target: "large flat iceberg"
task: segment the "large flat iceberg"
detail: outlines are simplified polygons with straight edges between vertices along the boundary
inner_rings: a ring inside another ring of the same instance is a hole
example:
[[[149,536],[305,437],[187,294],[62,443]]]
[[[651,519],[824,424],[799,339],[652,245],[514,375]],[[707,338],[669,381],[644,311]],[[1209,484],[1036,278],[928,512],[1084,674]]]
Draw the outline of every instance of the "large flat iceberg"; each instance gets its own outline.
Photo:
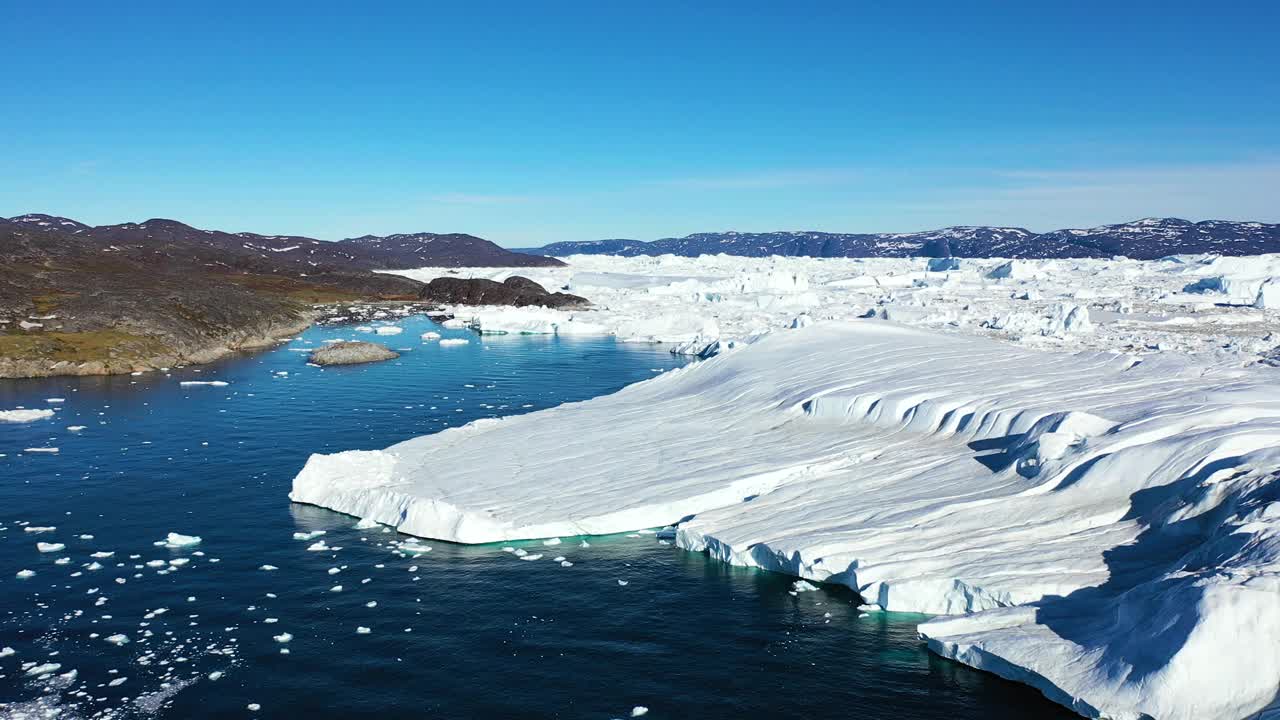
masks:
[[[589,401],[510,418],[484,420],[379,450],[313,455],[294,481],[291,499],[375,520],[414,535],[467,543],[619,532],[679,522],[678,544],[735,564],[767,568],[810,580],[846,584],[885,609],[940,614],[919,628],[933,652],[1028,684],[1086,716],[1134,719],[1244,718],[1278,705],[1280,664],[1280,370],[1237,362],[1207,364],[1177,354],[1042,353],[985,338],[932,332],[869,320],[824,323],[773,333],[741,349]]]

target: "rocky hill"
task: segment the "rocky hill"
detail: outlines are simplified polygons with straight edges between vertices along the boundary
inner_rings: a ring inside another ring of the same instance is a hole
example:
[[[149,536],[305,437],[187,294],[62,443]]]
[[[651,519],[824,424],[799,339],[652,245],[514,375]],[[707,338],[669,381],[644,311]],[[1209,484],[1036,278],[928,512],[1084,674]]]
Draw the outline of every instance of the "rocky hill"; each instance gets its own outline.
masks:
[[[428,266],[559,265],[557,260],[513,253],[474,236],[421,234],[327,242],[305,237],[235,233],[198,229],[176,221],[161,219],[97,227],[55,216],[31,214],[0,220],[0,377],[115,373],[207,361],[237,350],[261,346],[304,329],[314,317],[314,305],[328,302],[421,300],[425,284],[372,270]]]
[[[760,233],[725,232],[695,234],[679,238],[667,238],[649,242],[622,239],[555,243],[539,248],[520,250],[533,254],[562,257],[574,254],[613,254],[627,256],[672,254],[686,256],[722,253],[732,255],[760,257],[773,255],[823,257],[949,257],[1070,258],[1122,256],[1138,259],[1153,259],[1173,254],[1210,253],[1225,255],[1249,255],[1280,251],[1280,225],[1251,222],[1217,221],[1193,222],[1175,218],[1152,218],[1085,229],[1067,229],[1041,233],[1014,227],[960,226],[913,233],[852,234],[796,231]]]

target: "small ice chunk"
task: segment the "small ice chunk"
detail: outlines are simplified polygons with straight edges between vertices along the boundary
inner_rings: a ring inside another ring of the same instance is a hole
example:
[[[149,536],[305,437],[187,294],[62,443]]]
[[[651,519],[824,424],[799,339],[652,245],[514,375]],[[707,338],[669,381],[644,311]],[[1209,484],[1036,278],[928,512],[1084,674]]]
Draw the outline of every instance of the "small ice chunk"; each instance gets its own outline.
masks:
[[[192,546],[201,543],[202,539],[199,536],[187,535],[171,532],[165,537],[164,546],[171,548],[179,548]]]
[[[371,634],[371,629],[367,627],[362,626],[358,626],[356,630],[356,634]]]
[[[631,711],[630,716],[634,718],[635,717],[640,717],[646,715],[650,710],[645,706],[635,706]]]
[[[126,635],[122,634],[115,634],[104,639],[108,642],[118,646],[122,646],[130,641]]]
[[[38,551],[42,553],[48,553],[59,552],[66,549],[65,543],[56,543],[38,542],[36,545]]]
[[[792,584],[793,591],[797,593],[801,592],[815,591],[819,589],[817,586],[804,580],[798,580]]]
[[[290,642],[294,637],[289,633],[285,632],[278,635],[273,636],[273,639],[278,643],[284,644]]]

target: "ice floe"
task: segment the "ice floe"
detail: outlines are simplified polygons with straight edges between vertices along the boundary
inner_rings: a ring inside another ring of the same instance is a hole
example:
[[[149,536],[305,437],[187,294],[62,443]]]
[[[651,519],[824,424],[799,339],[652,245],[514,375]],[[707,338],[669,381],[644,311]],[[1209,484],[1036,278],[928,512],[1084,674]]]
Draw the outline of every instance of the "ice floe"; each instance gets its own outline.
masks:
[[[52,417],[56,413],[50,409],[14,409],[0,411],[0,422],[9,423],[27,423]]]

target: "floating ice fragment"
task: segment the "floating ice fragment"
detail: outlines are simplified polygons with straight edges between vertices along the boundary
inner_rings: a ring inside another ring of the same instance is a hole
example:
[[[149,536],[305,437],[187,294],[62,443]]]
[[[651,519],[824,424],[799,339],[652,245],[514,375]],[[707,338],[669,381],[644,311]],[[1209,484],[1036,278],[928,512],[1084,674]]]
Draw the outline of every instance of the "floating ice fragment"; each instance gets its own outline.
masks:
[[[130,641],[126,635],[122,634],[115,634],[104,639],[108,642],[118,646],[122,646]]]
[[[290,642],[294,637],[288,632],[273,636],[273,639],[278,643],[284,644]]]
[[[640,717],[646,715],[650,710],[645,706],[634,706],[630,713],[631,717]]]
[[[165,537],[164,546],[171,548],[179,548],[192,546],[200,543],[202,540],[199,536],[187,535],[171,532]]]
[[[49,409],[16,409],[10,410],[0,411],[0,422],[17,423],[26,423],[48,418],[54,416],[54,411]]]
[[[259,566],[259,570],[266,571],[273,571],[278,569],[278,567],[273,565],[267,564]]]
[[[48,553],[59,552],[66,549],[65,543],[56,543],[38,542],[36,545],[38,551],[42,553]]]
[[[356,634],[371,634],[371,629],[367,627],[362,626],[358,626],[356,630]]]

